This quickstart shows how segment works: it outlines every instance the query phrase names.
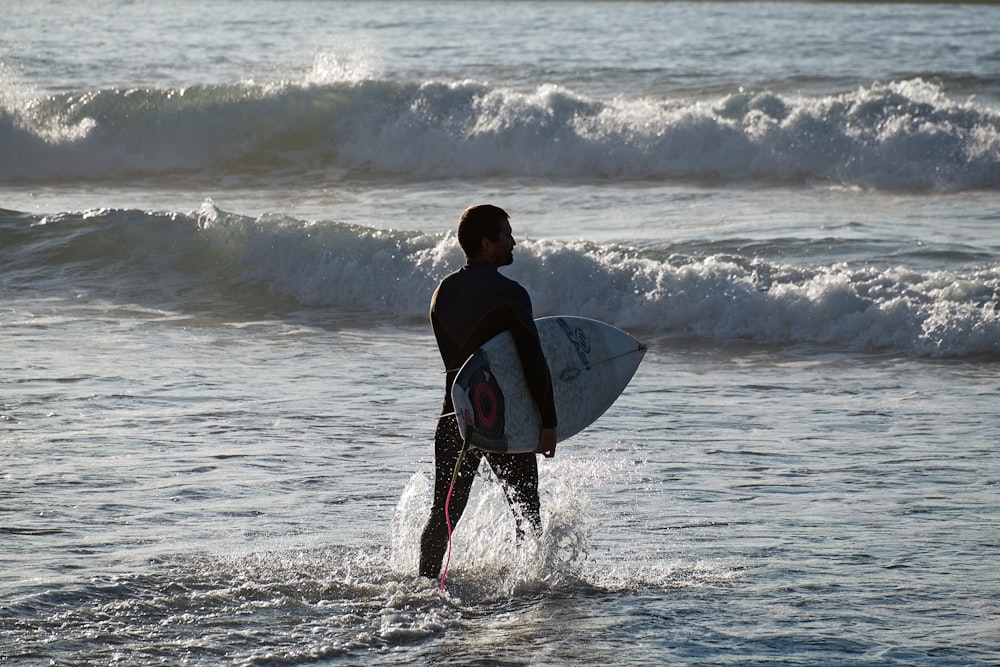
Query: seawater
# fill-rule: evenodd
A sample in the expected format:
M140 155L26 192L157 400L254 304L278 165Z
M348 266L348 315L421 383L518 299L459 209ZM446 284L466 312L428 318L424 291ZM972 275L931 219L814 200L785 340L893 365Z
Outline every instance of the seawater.
M1000 95L997 6L988 4L583 2L92 2L8 7L0 33L0 659L5 664L989 665L1000 661L998 354L1000 350ZM425 315L431 290L462 261L453 232L459 210L483 200L509 209L518 243L509 274L530 289L538 316L568 312L610 321L649 343L649 352L628 390L602 419L540 464L544 535L519 547L498 484L484 473L458 531L445 593L416 577L417 541L429 506L433 431L445 379Z

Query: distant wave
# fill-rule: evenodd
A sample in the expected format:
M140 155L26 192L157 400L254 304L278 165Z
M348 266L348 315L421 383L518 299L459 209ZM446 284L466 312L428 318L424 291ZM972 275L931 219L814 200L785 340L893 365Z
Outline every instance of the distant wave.
M883 189L947 191L1000 188L1000 110L974 102L952 100L940 85L916 79L870 86L838 95L809 97L765 92L740 92L709 100L629 98L591 99L560 87L542 86L530 94L469 81L408 83L385 80L300 84L200 86L173 90L104 90L26 100L0 93L0 183L94 182L189 175L213 178L241 178L264 183L283 178L329 180L343 177L410 180L526 176L557 181L599 181L822 182Z
M314 313L319 318L346 317L356 322L425 321L429 296L440 278L463 263L453 235L381 230L329 222L310 223L279 216L250 218L227 213L206 202L199 211L184 215L125 210L103 210L43 217L0 211L0 257L3 289L75 294L180 311L218 311L223 318L262 312ZM518 244L517 261L507 272L531 290L538 316L568 312L614 322L644 335L700 338L717 342L744 341L768 345L818 345L846 351L877 351L927 357L1000 356L1000 267L923 271L911 267L832 264L810 266L764 259L736 252L683 252L685 248L640 248L553 240L526 240Z

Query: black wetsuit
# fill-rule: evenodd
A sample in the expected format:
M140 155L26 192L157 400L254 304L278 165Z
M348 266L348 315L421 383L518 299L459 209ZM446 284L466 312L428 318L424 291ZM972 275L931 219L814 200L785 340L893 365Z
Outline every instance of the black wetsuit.
M522 286L500 274L491 263L471 263L444 279L432 297L430 313L434 333L447 372L444 404L435 435L435 481L433 507L421 540L420 575L433 578L438 577L447 547L447 528L444 509L446 496L463 443L453 413L451 387L458 370L467 358L484 343L501 332L509 330L515 340L530 390L539 408L543 428L556 428L556 416L550 377L534 323L530 298ZM484 456L504 486L508 500L515 512L519 535L523 532L522 521L527 520L538 534L541 528L536 454L498 454L470 448L466 454L449 503L449 513L453 529L464 511L475 475Z

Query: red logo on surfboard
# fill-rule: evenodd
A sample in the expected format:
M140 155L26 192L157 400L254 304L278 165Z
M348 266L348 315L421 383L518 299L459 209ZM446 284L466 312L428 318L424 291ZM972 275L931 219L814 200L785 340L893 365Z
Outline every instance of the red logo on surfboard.
M473 375L469 383L469 394L475 414L474 428L483 436L492 439L499 439L503 437L505 426L505 404L502 392L493 375L488 368L480 368Z

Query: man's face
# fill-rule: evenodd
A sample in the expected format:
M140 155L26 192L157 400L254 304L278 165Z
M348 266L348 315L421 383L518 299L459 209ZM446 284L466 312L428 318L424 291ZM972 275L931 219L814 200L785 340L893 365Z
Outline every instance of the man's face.
M513 258L512 251L515 244L509 220L504 220L497 242L487 238L483 240L485 259L495 266L506 266L513 263Z

